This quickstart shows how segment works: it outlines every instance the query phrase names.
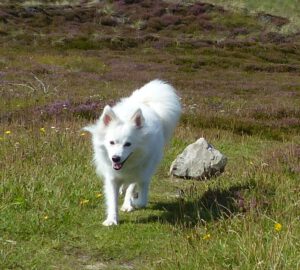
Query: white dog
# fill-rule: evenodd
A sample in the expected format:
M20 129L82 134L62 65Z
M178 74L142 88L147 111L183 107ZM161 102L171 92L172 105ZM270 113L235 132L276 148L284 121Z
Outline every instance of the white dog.
M177 123L181 112L181 107L179 99L171 85L159 80L153 80L139 89L133 92L131 96L123 99L113 107L106 106L99 120L93 125L83 128L91 133L94 151L94 160L97 172L104 180L104 190L106 199L107 213L107 218L102 224L106 226L117 225L118 221L118 190L125 190L125 195L124 202L121 208L122 211L129 212L137 208L145 207L148 200L148 189L151 178L154 173L157 166L162 158L164 145L168 142Z

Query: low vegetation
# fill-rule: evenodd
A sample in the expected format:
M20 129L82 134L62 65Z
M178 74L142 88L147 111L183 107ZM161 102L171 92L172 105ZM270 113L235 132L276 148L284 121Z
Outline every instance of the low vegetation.
M299 35L294 31L287 33L283 29L289 25L286 14L275 13L271 16L267 6L260 15L233 11L223 2L220 6L204 3L176 3L172 1L122 1L58 2L54 5L43 1L3 2L1 6L0 39L0 177L0 269L250 269L299 269L300 253L299 205L300 141L300 66ZM90 137L80 129L97 118L106 104L112 104L153 78L165 79L174 85L182 99L183 115L172 141L166 150L165 157L152 182L149 207L129 214L121 213L119 227L108 228L101 226L104 214L102 185L93 168ZM183 180L169 177L168 172L172 160L190 143L203 136L229 158L225 172L220 177L206 181Z

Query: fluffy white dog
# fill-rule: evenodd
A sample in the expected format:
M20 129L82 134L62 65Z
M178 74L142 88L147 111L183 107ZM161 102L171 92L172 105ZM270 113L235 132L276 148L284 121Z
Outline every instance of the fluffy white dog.
M106 226L117 225L118 221L118 193L119 189L125 191L125 195L124 202L121 208L122 211L129 212L137 208L145 207L148 200L148 191L151 178L154 173L157 166L162 159L164 146L170 138L180 116L181 108L179 98L176 94L174 88L170 85L160 80L153 80L139 89L133 92L131 96L123 99L113 107L107 106L105 107L101 116L94 125L92 125L84 128L91 133L94 151L94 162L96 166L97 173L104 179L104 188L107 210L107 218L102 224Z

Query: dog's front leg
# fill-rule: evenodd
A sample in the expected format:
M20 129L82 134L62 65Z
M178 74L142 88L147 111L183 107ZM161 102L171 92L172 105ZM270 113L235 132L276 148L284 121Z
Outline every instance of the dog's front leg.
M118 193L119 185L114 179L110 178L106 178L105 180L104 187L106 203L107 218L106 219L102 224L105 226L117 225L118 223Z

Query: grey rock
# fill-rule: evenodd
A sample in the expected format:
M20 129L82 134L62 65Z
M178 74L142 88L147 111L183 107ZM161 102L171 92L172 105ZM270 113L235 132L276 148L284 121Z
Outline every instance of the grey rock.
M204 139L205 138L200 138L194 143L187 146L182 153L178 155L176 159L172 163L170 169L170 174L179 177L189 179L200 179L198 180L208 179L214 176L218 176L223 172L227 163L227 157L217 150Z

